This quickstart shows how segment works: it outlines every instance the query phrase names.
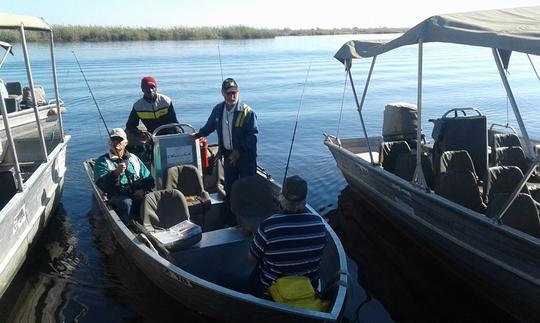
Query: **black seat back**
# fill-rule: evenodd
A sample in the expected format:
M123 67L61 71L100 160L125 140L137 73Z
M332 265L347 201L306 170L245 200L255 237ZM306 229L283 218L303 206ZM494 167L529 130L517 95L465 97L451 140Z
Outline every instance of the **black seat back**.
M446 151L452 151L463 150L467 151L472 160L477 176L483 180L487 174L488 163L487 154L487 120L485 116L469 116L465 117L453 117L455 118L445 117L434 120L434 127L432 135L434 139L433 154L432 158L436 174L441 171L440 163L442 154Z
M387 171L394 173L395 171L398 156L401 154L407 154L407 155L411 153L411 149L406 141L392 141L388 142L383 142L381 145L380 157L380 162L384 169Z
M0 171L0 183L2 183L2 189L0 189L0 210L4 207L17 192L17 186L12 171Z
M515 146L510 147L504 147L496 148L494 154L494 166L516 166L525 174L529 167L529 161L526 157L522 148Z
M502 223L518 230L536 237L540 239L540 221L537 208L536 203L529 194L519 193L514 201L502 217ZM507 201L511 194L500 193L498 194L494 194L488 206L488 209L486 213L489 217L495 217Z

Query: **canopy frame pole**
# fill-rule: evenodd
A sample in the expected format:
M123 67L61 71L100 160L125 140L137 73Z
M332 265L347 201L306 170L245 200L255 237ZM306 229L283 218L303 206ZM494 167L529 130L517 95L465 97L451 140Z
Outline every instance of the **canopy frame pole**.
M65 141L63 125L63 121L60 103L57 76L55 57L54 45L53 34L52 30L49 32L50 46L51 63L55 97L55 101L57 110L57 114L59 127L61 141L63 142Z
M38 134L39 134L43 160L44 162L48 162L48 155L46 147L45 142L42 126L40 122L39 115L38 106L35 91L30 62L27 45L27 42L25 36L25 31L24 26L25 25L21 24L20 29L21 38L24 56L28 80L30 88L32 95L32 99L34 107L33 108L35 116L37 126Z
M423 86L422 82L423 74L423 40L421 37L418 41L418 63L417 96L417 125L416 140L417 144L416 151L416 165L414 174L413 178L413 182L419 185L424 188L428 187L427 186L425 178L421 164L421 157L422 151L421 147L422 127L422 96Z
M0 62L0 67L2 66L10 52L11 52L12 48L10 45L8 49L6 49L5 55L4 53L3 57Z
M18 189L17 187L18 192L23 192L23 181L22 177L19 163L16 149L12 133L12 129L10 127L9 119L5 103L4 98L0 90L0 110L2 114L2 117L4 125L5 132L7 136L7 142L10 147L11 145L11 153L14 163L15 177L18 184Z
M352 59L347 60L345 65L348 72L351 85L357 108L362 126L363 131L366 141L368 147L371 164L375 165L373 154L369 141L369 139L363 118L362 114L362 110L369 85L371 77L373 71L377 56L373 56L372 62L370 68L366 81L365 87L362 95L361 102L358 101L358 98L354 84L351 71Z
M537 155L534 149L525 126L518 107L516 102L507 77L504 70L501 60L496 48L492 48L492 52L495 60L496 65L507 94L507 96L511 104L512 108L520 129L522 135L526 143L527 152L529 157L536 158Z

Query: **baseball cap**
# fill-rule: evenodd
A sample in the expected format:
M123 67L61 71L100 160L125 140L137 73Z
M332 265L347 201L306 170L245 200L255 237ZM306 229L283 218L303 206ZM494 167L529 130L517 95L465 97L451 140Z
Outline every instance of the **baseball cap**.
M123 139L123 140L127 140L127 135L125 131L121 128L115 128L113 129L112 129L110 134L110 138L119 137Z
M157 83L154 77L150 76L145 76L147 77L142 78L141 83L141 88L145 87L143 86L146 85L151 85L155 87L157 87Z
M235 80L231 78L228 78L224 80L222 84L222 91L227 92L238 92L239 90L238 86Z
M308 192L307 185L306 181L300 177L296 175L287 178L286 179L281 193L286 200L293 202L299 202L305 200Z

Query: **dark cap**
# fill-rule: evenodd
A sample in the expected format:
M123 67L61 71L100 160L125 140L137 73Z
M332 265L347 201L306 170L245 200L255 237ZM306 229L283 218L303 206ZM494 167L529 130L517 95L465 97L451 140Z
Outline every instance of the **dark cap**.
M142 78L141 83L141 88L142 88L146 85L153 85L151 86L157 87L157 83L154 77L150 76L145 76L147 77Z
M306 199L307 194L308 190L306 181L300 177L296 175L287 178L286 179L281 193L286 200L293 202L300 202Z
M227 92L238 92L239 90L238 86L235 80L231 78L228 78L224 80L222 84L222 91Z

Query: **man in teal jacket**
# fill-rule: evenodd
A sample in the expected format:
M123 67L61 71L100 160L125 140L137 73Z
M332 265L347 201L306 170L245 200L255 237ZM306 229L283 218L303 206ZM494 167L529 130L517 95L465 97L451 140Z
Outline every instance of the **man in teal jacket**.
M142 161L135 155L130 153L125 149L128 142L126 133L120 128L116 128L111 131L109 139L109 152L99 157L96 161L94 168L94 179L98 187L109 196L110 202L113 208L118 214L123 221L127 224L131 223L132 216L138 217L139 205L145 193L151 190L154 186L154 180L149 171Z
M224 169L226 200L228 201L233 183L239 178L255 175L257 166L256 158L257 156L257 136L258 132L256 116L255 112L246 104L239 101L239 96L240 90L235 80L230 77L223 81L221 91L224 101L216 105L213 109L206 123L197 133L193 134L193 138L199 138L210 134L215 131L217 132L220 153L224 156ZM235 219L228 219L231 224L234 224Z

